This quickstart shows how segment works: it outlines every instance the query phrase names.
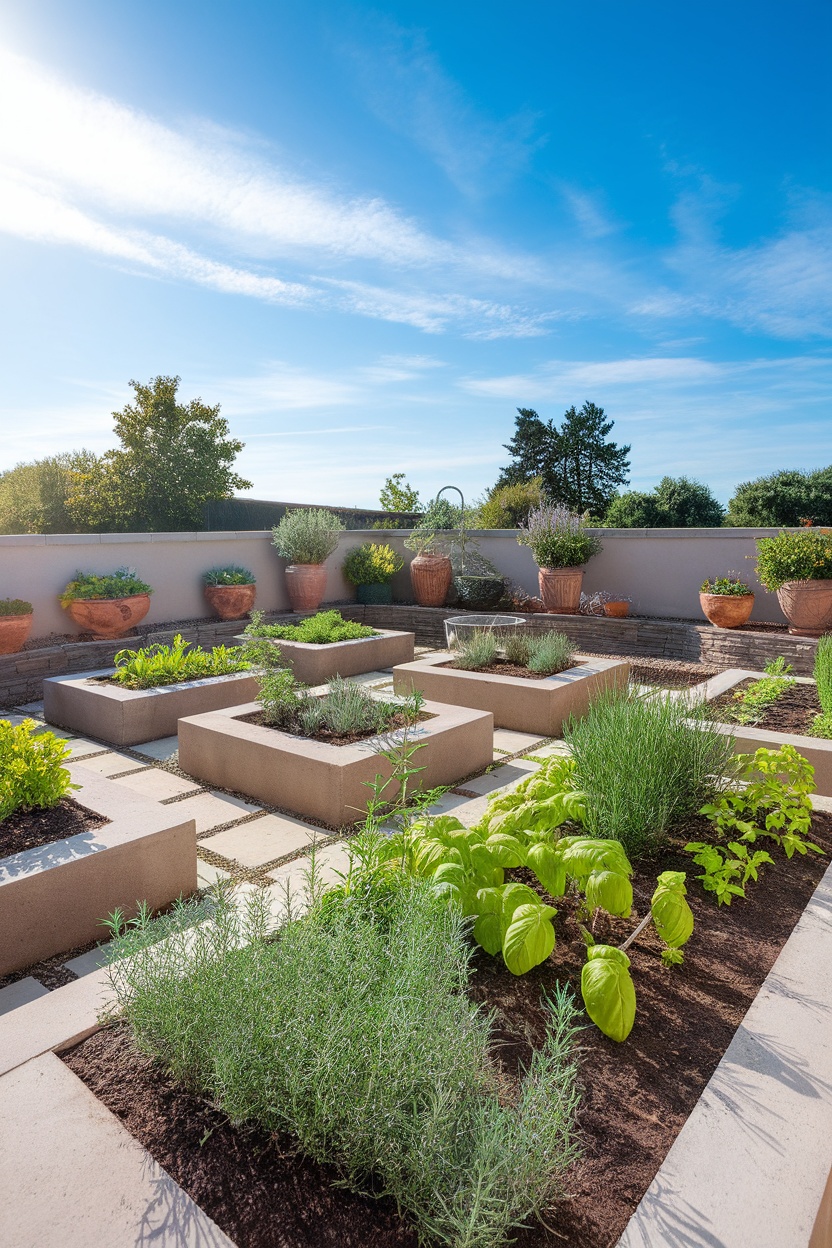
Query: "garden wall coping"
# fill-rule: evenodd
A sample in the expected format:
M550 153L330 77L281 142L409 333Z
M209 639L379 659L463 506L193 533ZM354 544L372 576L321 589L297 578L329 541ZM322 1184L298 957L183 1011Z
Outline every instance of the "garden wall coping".
M618 1248L800 1248L807 1248L832 1163L832 869L830 865L716 1069L620 1239ZM754 904L765 905L764 887Z

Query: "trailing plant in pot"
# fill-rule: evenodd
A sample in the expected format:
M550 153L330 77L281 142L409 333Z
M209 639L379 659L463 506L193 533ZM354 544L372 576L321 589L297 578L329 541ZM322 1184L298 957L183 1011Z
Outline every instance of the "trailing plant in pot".
M356 587L358 603L392 603L392 577L404 567L404 559L388 544L364 543L349 552L343 566L344 577Z
M134 568L122 567L109 574L85 573L78 571L72 581L68 583L60 597L61 604L76 624L86 631L91 631L96 639L111 639L124 635L147 615L150 605L151 587L140 579Z
M212 568L203 574L204 594L211 607L222 620L235 620L247 615L252 609L256 595L256 582L252 571L237 565Z
M587 515L582 516L572 513L567 506L546 503L531 511L526 522L520 528L518 543L529 547L539 568L539 582L542 599L548 612L574 614L579 610L584 564L602 549L600 540L587 532Z
M23 599L0 599L0 654L10 654L19 651L27 639L32 628L33 610L32 604Z
M450 545L450 531L456 528L456 518L454 510L446 500L436 499L428 507L420 523L404 541L405 547L417 552L410 565L411 584L417 604L424 606L443 606L454 574L449 553Z
M279 555L288 561L285 571L287 589L292 609L296 611L316 611L323 598L326 586L325 561L337 548L340 533L345 527L336 515L324 508L290 509L273 529L273 544Z
M699 596L701 609L710 622L716 627L725 628L735 628L747 623L754 605L755 595L749 586L739 578L737 573L729 572L727 576L715 578L704 581L700 588Z
M832 530L806 528L795 532L781 531L776 537L757 539L757 576L763 586L770 591L776 592L780 606L789 624L789 632L793 634L818 637L832 628Z

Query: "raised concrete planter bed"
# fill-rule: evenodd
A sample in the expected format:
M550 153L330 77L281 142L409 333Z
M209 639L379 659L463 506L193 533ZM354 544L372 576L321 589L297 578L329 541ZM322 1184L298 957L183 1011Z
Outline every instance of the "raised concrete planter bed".
M179 760L182 770L215 786L228 789L334 827L357 822L365 813L370 792L366 786L377 775L390 776L393 767L378 751L402 740L403 729L383 738L375 737L355 744L339 746L297 736L249 722L243 718L262 709L254 702L228 710L184 718L179 722ZM423 710L434 717L409 729L409 741L423 745L414 761L419 768L418 785L424 788L451 784L490 765L493 755L493 718L492 714L426 701Z
M70 766L74 782L81 786L73 795L77 802L111 821L105 826L0 859L0 974L6 974L102 936L100 921L120 905L128 915L134 913L137 900L145 900L155 910L197 889L196 834L194 819L179 816L177 803L165 806L154 803L80 765Z
M375 636L325 644L316 644L287 640L274 640L275 645L299 682L312 686L324 684L335 676L347 677L384 669L413 660L415 637L413 633L384 629Z
M592 700L607 688L627 686L630 665L625 661L585 657L580 665L540 680L458 669L445 666L452 657L450 653L439 653L394 668L394 688L398 694L407 694L416 688L433 701L492 712L497 727L550 736L560 735L565 719L585 714Z
M44 715L48 722L120 746L133 745L177 734L177 722L181 717L237 705L258 692L257 681L250 672L207 678L143 690L132 690L95 678L111 675L113 668L78 676L56 676L44 680Z
M815 770L814 780L817 793L825 797L832 797L832 740L801 734L789 733L733 723L713 724L724 734L734 737L736 753L754 753L759 747L776 750L785 744L793 745L811 764ZM742 669L731 669L704 682L695 696L702 700L711 701L749 679L757 680L765 678L765 672Z

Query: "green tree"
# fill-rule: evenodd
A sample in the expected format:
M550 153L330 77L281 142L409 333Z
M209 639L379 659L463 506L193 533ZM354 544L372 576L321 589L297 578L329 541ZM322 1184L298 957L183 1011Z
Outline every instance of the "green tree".
M795 527L806 521L819 525L832 525L832 466L809 473L796 470L785 470L740 484L729 503L726 524L737 527Z
M80 475L93 469L97 459L93 452L82 450L75 452L62 453L29 463L22 463L0 474L0 532L7 534L46 533L69 533L78 531L79 525L70 508L69 501L76 489Z
M412 488L407 481L403 472L397 472L387 478L381 491L379 501L381 507L387 511L412 514L421 513L424 509L421 503L418 491Z
M528 481L510 485L494 486L479 507L476 516L476 527L488 529L514 529L527 519L529 512L543 503L544 497L541 477L536 477Z
M252 484L232 472L233 462L245 444L229 436L228 422L220 416L220 406L207 406L198 398L185 405L176 401L180 377L158 376L146 384L130 381L136 400L113 414L121 447L104 454L88 471L79 475L78 488L69 506L81 524L100 530L131 531L179 531L201 527L205 502L230 497L235 489L248 489Z
M724 510L707 485L683 476L676 479L665 475L652 492L630 491L615 497L607 510L604 521L605 526L617 528L666 527L719 527L723 522Z
M579 411L573 406L566 411L560 429L551 420L544 422L533 409L518 409L514 435L506 447L515 461L501 472L497 487L527 482L540 476L544 491L553 502L565 504L573 511L604 515L616 490L628 481L630 445L620 446L607 440L615 422L606 419L604 409L587 400Z

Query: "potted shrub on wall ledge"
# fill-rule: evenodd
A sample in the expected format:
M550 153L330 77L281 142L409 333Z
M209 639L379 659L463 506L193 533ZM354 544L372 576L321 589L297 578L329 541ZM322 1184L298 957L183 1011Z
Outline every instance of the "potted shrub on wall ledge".
M746 624L750 617L755 599L754 593L746 583L740 580L738 574L731 572L728 576L706 580L700 588L699 598L702 611L710 622L717 628L735 628Z
M761 584L770 591L776 592L780 606L788 622L790 634L818 637L832 628L832 531L807 528L796 532L781 531L776 537L757 539L758 560L756 571Z
M326 560L337 548L340 533L345 527L334 513L322 508L289 510L273 530L273 544L279 555L288 561L285 573L287 590L292 609L297 612L316 611L323 599L326 587Z
M60 602L72 620L84 630L92 632L96 640L117 638L125 634L145 617L149 611L151 587L141 580L134 569L121 566L112 573L100 575L78 571L60 596Z
M445 500L437 499L429 505L420 523L404 541L404 546L417 552L410 565L411 582L416 603L422 606L444 606L453 575L452 563L449 553L449 532L455 528L455 518L450 504Z
M204 594L211 607L221 620L233 620L241 618L251 612L256 596L256 579L250 570L236 565L212 568L203 574Z
M519 544L529 546L539 569L540 594L547 611L562 614L575 614L579 612L584 564L602 549L600 540L586 531L586 517L574 514L564 505L544 504L530 512L526 522L520 526Z
M349 552L343 565L343 570L346 580L356 587L357 602L365 604L388 604L392 602L392 577L404 567L404 559L388 544L363 543Z
M22 599L0 599L0 654L10 654L19 651L27 640L32 627L33 611L32 604Z

